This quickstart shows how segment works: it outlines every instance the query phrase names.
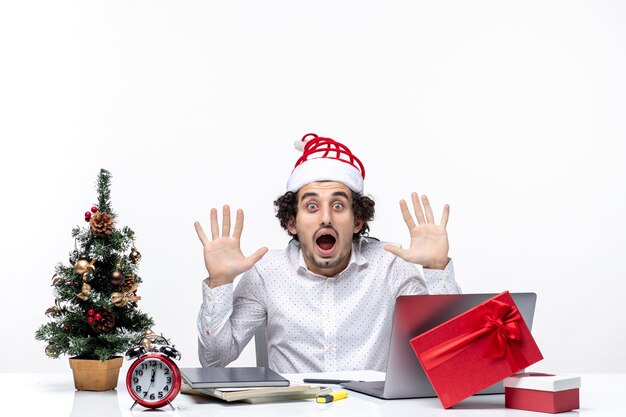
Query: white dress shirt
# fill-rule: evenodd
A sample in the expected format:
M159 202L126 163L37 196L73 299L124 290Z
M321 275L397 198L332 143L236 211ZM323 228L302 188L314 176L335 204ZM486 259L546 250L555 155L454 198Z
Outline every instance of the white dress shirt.
M271 250L250 270L243 275L233 291L233 283L210 289L206 279L203 283L203 301L198 317L200 363L204 366L225 366L237 358L254 334L258 326L267 321L268 360L270 369L283 373L321 372L362 369L385 371L396 296L408 294L441 293L459 293L451 259L445 270L430 270L407 262L384 250L385 243L363 238L353 243L349 265L336 276L329 278L308 271L298 241L292 240L285 250Z

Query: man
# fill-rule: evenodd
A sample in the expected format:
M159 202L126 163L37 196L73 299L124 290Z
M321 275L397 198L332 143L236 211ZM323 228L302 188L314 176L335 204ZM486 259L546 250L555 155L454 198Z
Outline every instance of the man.
M236 359L261 324L267 322L268 355L269 367L281 373L314 372L365 369L385 371L395 299L398 295L429 293L460 293L448 253L447 223L450 209L445 204L440 223L436 224L427 197L411 194L417 225L403 199L399 204L410 233L411 241L408 250L365 238L374 213L374 202L363 194L365 168L344 144L309 133L303 138L304 152L289 178L286 193L274 202L281 224L293 238L285 250L268 251L264 246L247 258L240 251L240 241L244 217L242 210L238 210L232 236L230 208L224 205L221 234L215 207L211 211L211 241L197 221L195 227L204 249L204 258L209 277L203 281L203 302L198 318L200 362L204 366L224 366ZM241 273L242 277L234 291L232 282Z

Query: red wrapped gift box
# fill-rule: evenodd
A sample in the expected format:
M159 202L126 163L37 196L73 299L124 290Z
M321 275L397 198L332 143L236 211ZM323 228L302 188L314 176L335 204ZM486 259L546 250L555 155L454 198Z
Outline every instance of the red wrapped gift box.
M462 400L542 359L542 355L509 292L505 291L450 320L412 339L410 343L441 402L444 407L448 408Z
M573 410L579 408L579 399L580 377L572 376L555 375L538 373L526 373L512 376L504 379L505 393L505 407L519 409L549 413L558 413Z

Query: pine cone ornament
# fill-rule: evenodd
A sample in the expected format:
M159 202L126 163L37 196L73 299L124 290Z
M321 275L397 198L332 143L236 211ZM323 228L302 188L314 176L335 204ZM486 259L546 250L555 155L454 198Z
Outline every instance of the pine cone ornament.
M105 333L111 330L115 327L115 319L114 315L110 312L106 311L101 311L101 316L99 320L94 320L90 324L91 328L97 333Z
M138 286L135 281L133 275L127 275L122 286L123 293L124 292L131 292L136 291L136 290Z
M112 233L114 226L113 218L109 214L99 211L91 217L89 221L91 233L97 236L109 235Z

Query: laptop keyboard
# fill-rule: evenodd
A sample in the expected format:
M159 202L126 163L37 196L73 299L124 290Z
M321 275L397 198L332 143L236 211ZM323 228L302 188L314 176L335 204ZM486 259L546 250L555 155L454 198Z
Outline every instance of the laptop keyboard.
M382 381L380 382L375 384L374 383L372 387L373 389L381 392L384 391L384 381Z

